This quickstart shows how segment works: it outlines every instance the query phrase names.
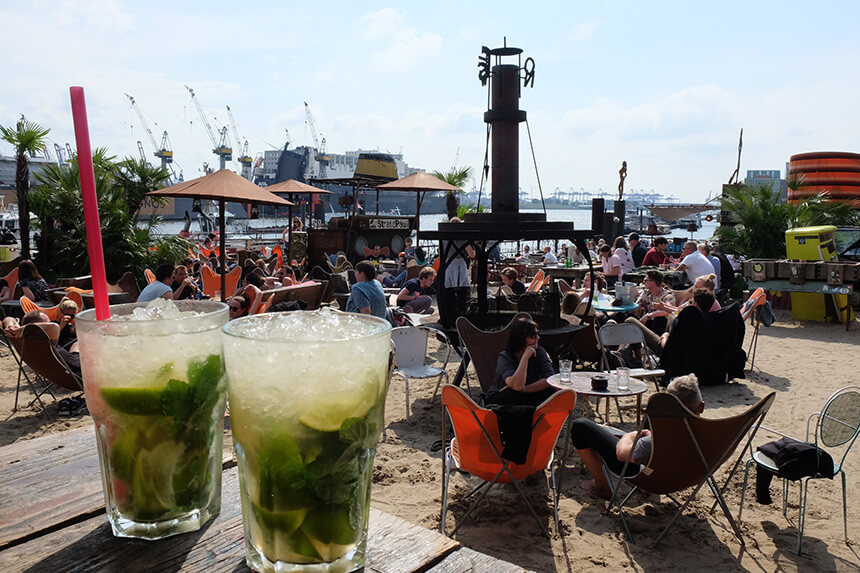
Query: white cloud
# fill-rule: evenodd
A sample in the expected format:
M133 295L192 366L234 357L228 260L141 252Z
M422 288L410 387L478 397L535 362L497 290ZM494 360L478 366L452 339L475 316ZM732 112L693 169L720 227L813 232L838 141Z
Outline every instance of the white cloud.
M406 71L419 59L436 54L440 51L442 44L441 36L431 32L423 32L406 25L404 16L391 8L385 8L376 12L363 15L359 20L363 36L379 48L366 58L375 73L386 74Z

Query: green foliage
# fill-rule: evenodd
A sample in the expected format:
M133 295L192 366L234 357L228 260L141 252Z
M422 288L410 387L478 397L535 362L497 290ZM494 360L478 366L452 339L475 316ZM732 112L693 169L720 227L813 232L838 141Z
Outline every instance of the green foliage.
M457 206L457 217L462 219L466 214L475 213L482 213L486 212L485 206L481 205L477 205L473 204L463 205L462 204Z
M770 186L749 187L740 185L727 192L721 199L721 206L724 211L729 211L736 225L719 227L716 233L723 251L742 254L749 258L782 258L786 257L785 231L790 228L824 225L851 225L860 223L860 213L852 206L836 202L830 202L825 194L820 194L796 203L786 203L781 201L779 193ZM801 180L792 180L789 185L803 185Z
M449 219L457 215L459 203L458 195L464 192L463 188L472 175L472 167L453 167L445 173L434 171L432 175L458 188L458 191L450 191L446 192L446 205L447 215Z
M153 230L159 219L153 216L146 225L138 226L141 207L150 202L145 193L167 185L168 173L164 168L153 168L138 160L126 159L118 162L104 149L96 149L93 154L93 163L105 262L108 280L115 281L129 269L142 281L144 268L153 268L163 262L177 263L185 258L190 244L176 236L155 243ZM40 185L32 192L31 209L38 217L43 240L39 264L52 277L85 275L89 264L78 164L75 157L65 169L52 164L36 177Z

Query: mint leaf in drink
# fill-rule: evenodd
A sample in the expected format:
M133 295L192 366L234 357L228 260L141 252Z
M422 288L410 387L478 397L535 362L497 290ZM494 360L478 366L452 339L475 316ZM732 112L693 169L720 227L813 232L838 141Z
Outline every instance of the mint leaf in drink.
M295 441L288 434L264 436L260 447L259 462L260 499L259 503L262 508L270 511L275 510L279 511L307 507L311 502L305 478L305 465Z
M214 354L201 361L197 360L191 361L188 368L188 382L192 388L193 408L198 409L210 403L214 403L217 399L217 389L223 373L223 368L220 356Z
M172 436L174 439L178 437L191 413L192 408L191 389L188 383L175 379L171 379L167 384L162 394L161 400L162 412L165 416L170 416L173 420L173 429Z

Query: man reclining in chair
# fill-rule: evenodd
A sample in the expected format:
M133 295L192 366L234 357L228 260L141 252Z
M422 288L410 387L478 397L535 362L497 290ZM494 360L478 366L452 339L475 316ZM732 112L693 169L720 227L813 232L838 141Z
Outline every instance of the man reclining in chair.
M44 329L52 339L57 339L59 335L60 329L59 325L50 321L50 318L43 311L32 311L25 314L19 322L17 318L13 317L7 317L2 320L2 326L6 335L11 338L18 338L22 336L24 326L31 324L42 324ZM80 358L78 348L78 344L75 340L67 349L61 346L55 346L56 353L65 361L68 366L77 376L81 376ZM53 332L48 331L53 328Z
M614 474L621 474L625 461L630 460L625 476L635 476L640 470L639 464L645 464L650 460L652 442L650 430L642 430L639 440L634 444L637 432L622 433L584 418L578 418L572 422L571 435L573 444L582 460L593 476L593 480L584 480L579 483L581 488L604 499L609 499L612 493L602 465L604 462ZM705 405L702 399L696 376L691 374L673 379L665 391L675 396L690 410L697 414L701 414Z

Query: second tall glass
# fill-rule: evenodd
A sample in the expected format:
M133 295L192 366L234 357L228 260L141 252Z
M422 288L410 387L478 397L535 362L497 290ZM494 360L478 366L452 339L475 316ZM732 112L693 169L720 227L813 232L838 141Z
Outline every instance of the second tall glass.
M390 326L383 320L365 315L323 311L266 314L239 319L226 324L224 344L234 444L238 460L247 565L258 571L353 571L364 566L373 460L383 422L390 349Z

